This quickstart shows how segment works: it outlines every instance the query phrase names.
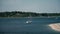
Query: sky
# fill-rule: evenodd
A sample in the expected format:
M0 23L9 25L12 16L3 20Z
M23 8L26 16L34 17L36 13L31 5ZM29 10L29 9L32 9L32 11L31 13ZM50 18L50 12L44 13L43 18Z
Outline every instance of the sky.
M60 0L0 0L0 12L9 11L20 11L31 12L44 13L60 13Z

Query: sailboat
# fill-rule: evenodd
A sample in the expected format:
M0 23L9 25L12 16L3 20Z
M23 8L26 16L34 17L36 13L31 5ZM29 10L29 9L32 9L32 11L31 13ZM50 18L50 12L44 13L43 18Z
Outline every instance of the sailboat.
M54 16L56 17L57 20L58 18L58 16ZM56 14L57 14L57 13L56 12Z
M49 14L47 12L47 17L50 18Z
M31 15L30 13L28 18L30 19L26 21L26 24L31 24L32 23L31 19Z

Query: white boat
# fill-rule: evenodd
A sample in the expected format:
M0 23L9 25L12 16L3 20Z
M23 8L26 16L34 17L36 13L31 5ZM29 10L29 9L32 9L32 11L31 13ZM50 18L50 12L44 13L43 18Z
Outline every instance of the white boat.
M31 21L26 21L27 24L31 24L33 22Z
M31 24L32 23L31 18L31 14L29 15L30 17L27 17L30 19L25 22L27 24Z

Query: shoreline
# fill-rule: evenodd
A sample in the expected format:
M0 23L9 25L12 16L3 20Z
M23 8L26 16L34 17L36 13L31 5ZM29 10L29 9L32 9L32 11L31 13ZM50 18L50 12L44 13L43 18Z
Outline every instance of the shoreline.
M57 23L53 24L49 24L49 27L54 30L60 32L60 23Z
M30 18L28 17L0 17L1 18ZM33 18L56 18L56 16L52 17L30 17ZM58 17L60 17L59 15Z

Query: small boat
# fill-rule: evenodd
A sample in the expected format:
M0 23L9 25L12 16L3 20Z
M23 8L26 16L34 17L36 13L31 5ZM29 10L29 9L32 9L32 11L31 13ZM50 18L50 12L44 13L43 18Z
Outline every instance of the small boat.
M26 21L26 24L31 24L33 22L31 21Z
M27 24L31 24L32 23L31 19L31 15L30 13L28 18L30 19L25 22Z

